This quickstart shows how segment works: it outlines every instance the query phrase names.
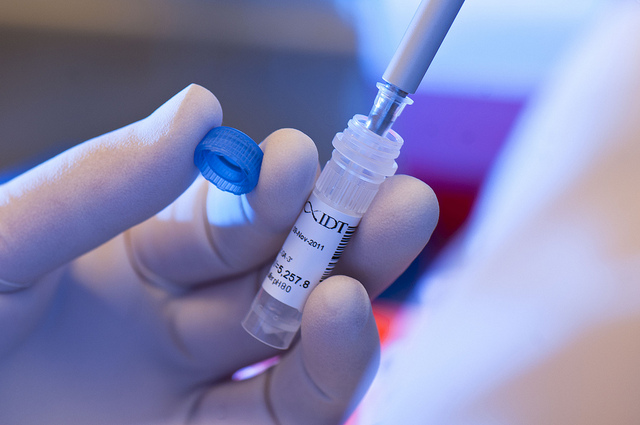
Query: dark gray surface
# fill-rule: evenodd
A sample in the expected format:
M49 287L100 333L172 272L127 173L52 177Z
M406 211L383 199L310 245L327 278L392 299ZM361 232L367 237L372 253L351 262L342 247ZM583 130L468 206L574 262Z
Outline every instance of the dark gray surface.
M356 113L367 113L376 91L373 84L363 82L353 56L251 49L192 42L78 36L60 33L7 30L0 30L0 170L41 155L47 156L79 142L143 118L177 92L193 81L204 86L218 96L224 109L224 124L239 128L258 141L276 129L283 127L296 127L311 136L319 147L322 162L326 161L331 150L330 142L334 134L345 127L349 118Z

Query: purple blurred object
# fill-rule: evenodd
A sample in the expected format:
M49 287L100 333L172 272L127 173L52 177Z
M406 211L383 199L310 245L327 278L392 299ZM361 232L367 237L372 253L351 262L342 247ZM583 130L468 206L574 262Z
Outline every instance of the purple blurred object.
M419 93L411 96L416 103L406 109L401 120L396 123L394 128L405 140L402 153L398 159L399 173L412 175L428 183L435 191L439 199L441 211L440 221L437 231L446 238L450 236L462 225L470 210L480 187L500 150L508 136L524 104L524 100L508 100Z

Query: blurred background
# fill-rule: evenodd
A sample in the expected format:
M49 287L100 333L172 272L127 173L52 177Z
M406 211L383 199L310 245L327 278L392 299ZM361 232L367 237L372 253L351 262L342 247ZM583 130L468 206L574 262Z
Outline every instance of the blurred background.
M328 159L334 134L343 130L354 113L367 114L376 92L376 85L420 0L3 0L0 6L0 175L5 179L77 143L145 117L178 91L193 81L210 89L222 102L225 125L237 127L259 141L280 127L296 127L315 139L323 163ZM394 128L406 139L399 161L399 172L411 174L432 184L441 202L441 220L428 252L407 272L407 281L422 270L430 257L464 222L483 179L521 112L561 56L609 0L472 0L465 4L417 94ZM410 285L395 285L396 298Z

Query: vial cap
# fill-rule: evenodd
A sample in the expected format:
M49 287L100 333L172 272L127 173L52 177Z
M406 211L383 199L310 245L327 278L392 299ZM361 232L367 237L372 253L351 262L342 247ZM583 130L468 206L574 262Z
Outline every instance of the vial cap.
M194 158L194 162L204 177L222 190L237 194L249 193L257 184L263 156L263 152L251 138L239 130L229 127L220 126L211 130L196 147Z

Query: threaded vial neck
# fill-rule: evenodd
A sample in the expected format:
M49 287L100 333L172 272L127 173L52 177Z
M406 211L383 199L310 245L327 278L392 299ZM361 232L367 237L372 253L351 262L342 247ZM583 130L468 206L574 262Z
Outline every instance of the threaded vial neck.
M370 179L372 174L378 175L382 178L395 174L397 167L395 160L399 155L404 140L398 134L391 130L387 132L384 136L379 135L373 132L366 127L367 116L361 115L356 115L349 121L347 129L342 133L336 134L333 141L333 146L337 150L349 160L363 168L367 172L361 177Z
M331 158L323 170L316 184L316 192L335 208L348 212L359 214L363 214L375 196L381 183L389 176L394 175L397 168L395 160L399 154L403 141L397 133L390 131L383 137L366 128L366 117L362 115L356 115L350 120L347 128L344 132L336 134L333 141L334 150Z

